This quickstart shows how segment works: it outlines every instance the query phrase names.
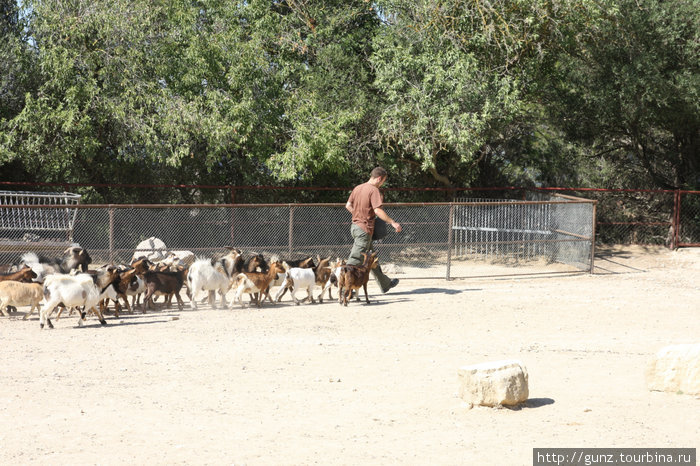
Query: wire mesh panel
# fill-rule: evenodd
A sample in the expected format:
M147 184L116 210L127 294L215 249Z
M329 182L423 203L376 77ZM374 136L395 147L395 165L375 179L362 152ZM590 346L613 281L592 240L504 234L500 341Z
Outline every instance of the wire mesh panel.
M455 204L452 218L453 244L450 268L450 275L454 277L470 271L474 264L526 267L532 270L544 269L551 265L557 265L553 269L565 271L571 266L580 270L590 270L592 257L594 202L535 195L531 198L546 198L550 200L508 201L485 199Z
M385 204L386 211L403 226L401 234L390 228L386 238L373 244L384 270L391 275L406 278L452 278L482 275L487 272L493 275L556 271L572 271L590 268L593 215L593 203L560 199L547 201L502 201L420 204ZM293 259L310 256L347 258L353 242L350 232L351 218L343 204L282 204L273 205L80 206L74 224L74 240L89 251L95 263L125 263L140 255L136 248L142 241L158 237L169 251L190 251L200 257L210 257L232 246L248 253L261 253L265 256ZM0 263L16 261L17 257L0 253ZM24 251L32 251L33 245L27 244ZM492 268L484 273L484 266Z
M0 191L0 206L7 206L0 209L0 231L3 238L10 237L14 235L30 232L43 232L44 237L49 232L61 232L64 238L68 237L73 228L76 212L73 207L79 204L81 196L76 194L68 193L44 193L21 191ZM57 207L45 207L39 208L31 207L40 205L57 205Z
M14 257L30 249L36 253L46 255L60 253L72 244L77 207L80 201L80 195L65 192L61 193L54 192L0 191L0 256Z
M628 190L604 190L578 191L572 190L571 193L584 195L588 198L597 201L597 226L596 239L599 244L634 244L671 245L674 208L674 191Z
M696 246L700 245L700 192L687 192L679 194L679 204L678 221L679 225L678 240L679 246Z

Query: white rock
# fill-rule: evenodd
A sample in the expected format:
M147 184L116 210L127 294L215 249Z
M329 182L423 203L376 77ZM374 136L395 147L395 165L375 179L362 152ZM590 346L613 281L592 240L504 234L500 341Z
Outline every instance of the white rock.
M528 380L528 374L526 368L519 360L505 360L460 367L458 373L460 382L459 395L464 401L473 405L493 406L504 405L515 405L526 401L529 395Z
M648 366L646 377L649 390L671 392L679 392L692 395L700 395L700 343L694 344L684 344L668 346L659 350Z
M163 241L155 237L151 237L137 245L132 260L136 260L145 255L151 262L157 262L165 259L167 252L167 247Z
M385 274L392 274L390 275L399 274L403 274L404 272L402 268L398 265L394 263L389 263L385 264L382 264L382 269Z
M185 250L178 250L176 251L170 251L167 256L162 262L167 263L170 265L181 265L187 267L193 264L195 260L195 255L193 252Z

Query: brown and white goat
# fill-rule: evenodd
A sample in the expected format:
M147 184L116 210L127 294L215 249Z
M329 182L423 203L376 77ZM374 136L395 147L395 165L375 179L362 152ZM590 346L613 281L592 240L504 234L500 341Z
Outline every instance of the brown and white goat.
M364 289L366 301L369 305L367 286L371 270L377 267L378 263L377 257L377 253L373 252L369 254L363 254L364 258L364 262L361 266L345 265L340 268L340 273L338 281L339 291L339 304L347 306L349 298L354 290L358 290L358 295L360 286Z
M284 273L285 269L280 261L271 262L268 272L246 272L238 274L233 280L233 286L235 290L235 296L229 308L233 308L233 304L237 301L243 306L242 295L248 293L253 295L253 301L257 307L261 307L265 293L268 291L271 283L280 273Z

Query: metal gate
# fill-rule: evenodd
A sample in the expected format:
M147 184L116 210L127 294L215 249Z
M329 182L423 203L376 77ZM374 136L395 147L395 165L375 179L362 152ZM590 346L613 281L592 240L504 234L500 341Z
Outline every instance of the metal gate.
M77 211L81 196L73 193L12 191L0 191L0 251L9 252L29 250L44 252L49 252L66 248L73 243Z

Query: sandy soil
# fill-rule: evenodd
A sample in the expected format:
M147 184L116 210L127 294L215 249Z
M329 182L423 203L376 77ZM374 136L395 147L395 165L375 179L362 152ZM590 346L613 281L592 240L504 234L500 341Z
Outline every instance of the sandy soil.
M24 322L21 313L0 320L0 337L4 354L0 376L0 464L430 464L531 465L533 447L700 447L700 398L682 394L647 391L644 375L649 358L664 345L700 342L700 250L623 248L600 250L595 274L444 280L404 280L388 295L378 295L376 285L369 288L374 302L340 307L336 302L296 306L289 301L259 308L168 310L110 318L103 329L93 317L85 328L76 328L77 316L60 318L54 330L40 331L36 315ZM520 409L468 408L457 395L459 366L511 358L521 359L529 371L530 400Z

